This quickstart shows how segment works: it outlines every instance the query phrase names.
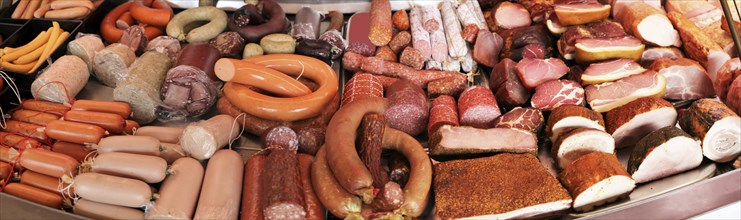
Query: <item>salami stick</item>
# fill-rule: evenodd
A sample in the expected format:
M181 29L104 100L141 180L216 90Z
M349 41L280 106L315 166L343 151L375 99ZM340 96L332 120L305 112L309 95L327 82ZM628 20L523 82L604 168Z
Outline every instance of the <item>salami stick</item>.
M392 37L393 33L392 26L391 11L390 0L372 0L371 5L370 25L369 40L376 46L384 46L388 44Z
M459 59L463 57L468 53L468 49L464 40L461 35L461 27L452 5L450 1L446 0L442 2L441 12L442 18L445 25L445 35L447 39L449 55L455 59Z
M424 6L422 7L421 8L421 14L422 24L424 28L424 30L431 33L441 28L441 21L438 19L436 19L436 16L439 16L439 11L433 6Z
M444 27L440 24L437 29L431 32L430 33L430 42L432 50L432 59L439 62L444 62L448 57L448 48L445 35ZM439 10L433 8L431 13L434 17L434 19L440 23L442 23L441 15Z
M409 14L411 34L412 34L412 46L420 52L424 60L428 60L431 55L430 34L424 28L422 22L422 8L416 7L417 8L412 8Z
M467 0L465 4L469 5L472 10L473 13L477 19L477 22L483 26L485 30L489 31L488 26L486 22L486 20L483 14L483 10L479 4L478 0Z

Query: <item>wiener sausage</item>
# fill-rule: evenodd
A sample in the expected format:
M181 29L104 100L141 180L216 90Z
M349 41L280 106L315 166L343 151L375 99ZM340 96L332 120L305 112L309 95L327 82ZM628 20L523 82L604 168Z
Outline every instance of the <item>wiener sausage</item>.
M98 112L106 113L110 113L120 115L123 119L129 118L132 114L131 108L129 104L124 102L109 101L87 100L77 100L71 105L71 110L78 110Z
M364 203L369 204L373 199L373 179L369 171L365 166L359 157L355 146L355 142L357 135L356 130L359 126L364 115L370 113L374 113L383 114L387 105L386 100L382 98L368 98L353 102L338 110L328 125L325 145L327 149L327 162L335 176L344 189L354 194L358 195L363 199Z
M52 1L50 4L50 8L54 10L55 10L78 7L84 7L92 11L95 7L92 1L88 0L79 0L75 1L71 0L55 0L57 1Z
M12 120L7 120L5 131L11 133L33 138L42 142L50 142L49 136L44 132L44 127L38 125Z
M89 166L91 171L93 172L141 180L147 183L159 183L167 176L167 162L162 158L155 156L116 152L109 152L109 153L98 155Z
M58 178L65 176L72 176L76 174L79 163L73 158L63 154L37 148L24 150L20 158L20 165L27 169L43 174Z
M80 19L90 14L91 10L86 7L71 7L73 8L69 8L53 10L48 11L44 14L44 18L49 19L69 20ZM54 1L57 2L62 2L60 1ZM53 1L52 4L54 3Z
M97 173L82 173L75 177L72 184L77 195L88 200L106 204L137 208L147 206L153 195L150 186L139 180L103 174Z
M147 136L111 136L102 139L94 146L98 154L104 154L112 152L119 152L139 154L156 156L160 156L161 146L160 141L155 138Z
M403 132L387 127L383 139L383 148L389 150L394 150L404 155L410 163L411 171L409 179L404 188L404 202L401 207L393 212L409 217L417 217L421 215L426 208L429 197L432 179L432 165L429 157L419 142L413 137Z
M213 157L209 160L205 174L197 207L195 214L194 219L237 219L239 215L240 201L242 189L243 171L244 167L241 155L235 151L227 149L222 149L215 153Z
M248 62L239 62L237 65L235 61L231 63L238 69L231 71L217 71L216 76L223 81L237 83L255 87L258 89L277 95L284 97L297 97L307 95L312 92L307 86L279 71L256 64ZM217 64L217 68L225 68L218 65L227 65L220 59Z
M63 192L65 196L75 195L71 188L65 190L69 184L65 183L59 183L61 182L60 178L57 178L42 174L29 170L27 170L21 174L20 183L42 189L52 192L58 193L61 195Z
M195 159L187 157L183 157L175 161L172 165L172 172L161 185L159 193L160 197L154 202L154 206L146 213L146 219L161 219L165 218L174 219L188 219L192 218L196 205L199 196L199 192L204 174L203 166Z
M53 114L41 112L30 110L19 109L19 110L14 111L11 118L18 121L30 123L42 126L44 126L51 121L60 119L59 117Z
M92 151L85 146L80 144L72 143L61 141L57 141L51 146L51 151L59 153L64 154L73 158L79 162L84 161L87 155Z
M81 199L76 201L73 207L73 213L79 215L95 219L119 219L123 220L128 219L144 219L144 212L140 210L132 208L113 205L103 203L95 202L85 199Z
M166 143L161 143L162 148L163 150L161 151L159 156L166 160L168 164L171 164L178 159L186 156L185 152L180 145L176 144Z
M338 87L338 81L337 76L329 65L319 60L301 55L281 54L273 54L243 59L242 61L231 59L220 59L216 64L215 70L218 75L227 74L235 71L248 62L268 67L293 76L302 76L320 84L319 88L311 94L299 97L279 98L262 95L243 85L229 82L224 86L224 93L228 100L243 111L264 119L283 121L293 121L310 118L319 115L327 104L332 100L337 93Z
M311 178L311 168L314 161L314 157L310 155L301 153L298 154L299 168L303 189L305 205L306 215L306 220L324 220L325 218L324 212L325 214L324 208L318 198L312 185Z
M39 141L32 138L17 135L5 132L0 132L0 144L16 148L17 149L33 148L41 146L41 144Z
M22 109L30 110L47 113L53 114L58 116L62 116L65 112L70 110L70 107L63 104L55 103L41 100L33 99L22 101L21 106Z
M244 167L244 176L243 180L244 186L242 190L241 211L240 219L245 220L263 220L262 207L260 200L262 196L261 189L261 181L263 174L265 160L266 156L262 154L253 154Z
M360 198L350 193L342 187L334 175L327 162L326 152L328 147L322 146L317 153L314 162L311 167L311 179L313 187L319 199L324 206L326 206L329 212L336 217L349 219L358 218L362 218L360 215L363 203Z
M131 16L141 23L156 26L166 26L170 20L173 16L173 12L172 8L168 5L166 1L162 0L153 0L151 4L151 8L144 5L144 0L135 0L130 7Z
M110 133L114 134L118 134L123 133L124 129L126 125L125 119L119 115L110 113L87 111L72 110L65 113L64 118L65 121L77 122L82 123L96 125L104 129Z
M153 137L157 139L161 142L167 143L171 143L175 144L179 142L180 138L183 133L184 128L174 127L152 126L145 126L137 129L134 135L139 136L146 136Z
M24 199L31 201L38 204L57 209L61 208L63 199L61 195L41 189L19 183L11 183L6 186L4 192L11 195Z
M58 140L63 141L80 144L95 144L99 142L107 133L104 129L98 126L94 125L67 121L57 120L49 123L48 124L45 130L46 135L51 138Z

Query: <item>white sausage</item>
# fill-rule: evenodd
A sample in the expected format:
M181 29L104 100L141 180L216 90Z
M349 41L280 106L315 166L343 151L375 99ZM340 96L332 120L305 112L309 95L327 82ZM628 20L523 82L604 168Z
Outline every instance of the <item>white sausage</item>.
M229 141L237 137L240 131L239 127L232 116L221 114L222 115L217 115L207 120L192 123L186 127L180 140L180 144L190 157L200 160L204 160L210 158L216 151L229 143Z
M159 193L159 198L154 202L154 206L146 213L145 219L188 219L192 218L196 205L199 196L199 192L203 178L204 173L203 166L197 161L192 158L184 157L175 161L171 167L171 173L161 185Z
M179 142L180 136L182 135L184 128L173 127L151 126L144 126L137 129L135 133L136 136L148 136L153 137L158 139L164 143L171 143L175 144Z
M81 200L76 201L73 209L73 213L90 218L97 219L116 219L125 220L144 219L144 212L137 209L107 204L95 202L84 199L79 199Z
M165 179L167 171L167 162L162 158L155 156L116 152L111 152L97 156L91 166L93 172L100 173L141 180L148 183L158 183Z
M75 177L73 181L74 190L77 195L88 200L97 202L134 208L143 207L147 205L152 197L152 190L147 184L139 180L96 173L83 173Z
M244 163L240 154L235 151L227 149L222 149L217 152L210 159L208 163L195 216L194 219L237 219L239 214L243 175Z

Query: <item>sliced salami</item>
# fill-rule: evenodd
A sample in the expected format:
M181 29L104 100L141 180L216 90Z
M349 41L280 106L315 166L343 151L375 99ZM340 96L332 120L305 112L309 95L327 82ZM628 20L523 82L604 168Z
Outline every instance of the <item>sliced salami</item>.
M441 95L433 100L431 105L430 112L430 116L428 126L428 136L431 136L440 127L444 125L448 125L459 126L458 111L456 101L452 96L445 95Z
M492 92L487 88L480 86L475 86L467 89L460 96L458 104L458 108L460 115L460 124L466 126L470 126L478 128L491 128L495 119L501 115L497 102Z

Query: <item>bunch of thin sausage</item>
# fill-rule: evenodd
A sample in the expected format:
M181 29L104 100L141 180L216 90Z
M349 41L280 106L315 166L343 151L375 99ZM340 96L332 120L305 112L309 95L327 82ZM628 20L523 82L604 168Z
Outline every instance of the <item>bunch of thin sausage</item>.
M20 19L43 18L59 20L80 20L88 15L105 1L102 0L20 0L10 18L16 19Z

